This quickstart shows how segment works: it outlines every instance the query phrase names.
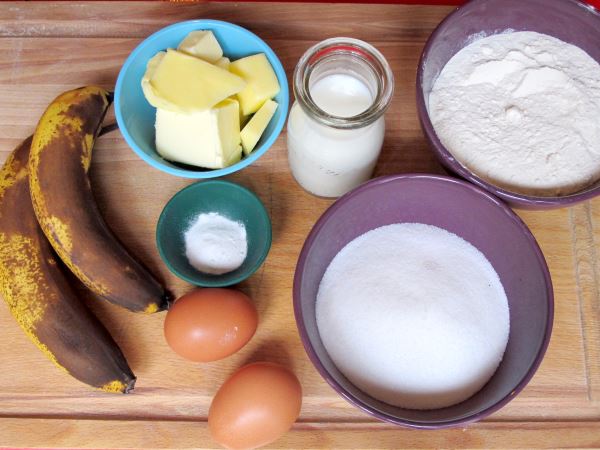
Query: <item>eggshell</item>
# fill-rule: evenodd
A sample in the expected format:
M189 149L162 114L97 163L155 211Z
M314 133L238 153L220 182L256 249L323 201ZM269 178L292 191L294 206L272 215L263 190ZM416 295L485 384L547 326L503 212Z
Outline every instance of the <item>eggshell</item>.
M258 320L257 311L249 298L241 292L232 289L214 288L197 289L179 298L169 310L164 323L164 333L168 344L176 353L183 357L196 362L207 362L222 359L238 351L249 341L256 331Z
M211 435L216 442L229 449L247 449L256 448L271 443L287 432L299 416L302 400L302 392L300 383L294 374L284 367L274 363L260 362L244 366L227 379L218 391L211 404L208 416L208 423Z

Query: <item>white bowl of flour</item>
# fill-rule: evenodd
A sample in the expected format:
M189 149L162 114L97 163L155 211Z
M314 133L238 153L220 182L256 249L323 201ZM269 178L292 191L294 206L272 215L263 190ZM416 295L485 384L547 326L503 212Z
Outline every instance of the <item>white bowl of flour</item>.
M545 260L534 238L525 225L509 207L481 189L458 179L432 175L399 175L380 178L365 184L340 199L322 215L308 236L299 258L294 279L294 311L300 335L308 356L327 382L353 404L379 419L402 425L420 428L438 428L462 425L485 417L509 402L528 383L542 360L550 337L553 318L552 284Z
M433 33L424 50L418 70L417 89L418 112L424 132L437 156L446 168L503 198L514 206L533 208L559 207L595 197L600 191L600 102L600 16L582 2L573 0L474 0L450 15Z

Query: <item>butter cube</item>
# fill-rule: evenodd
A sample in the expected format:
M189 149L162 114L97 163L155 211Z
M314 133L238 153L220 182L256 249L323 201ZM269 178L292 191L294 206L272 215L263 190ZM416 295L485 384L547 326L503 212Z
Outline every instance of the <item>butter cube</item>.
M153 106L181 113L207 110L228 97L243 90L246 84L243 79L227 71L200 59L169 48L150 77L150 83L153 95L146 98Z
M221 57L221 58L214 62L214 65L221 68L225 70L228 70L230 65L230 61L229 58L225 57Z
M276 74L264 53L262 53L242 58L232 62L229 67L229 71L243 78L247 83L246 87L236 95L239 100L243 115L248 115L257 111L267 100L271 99L279 93L280 89Z
M219 44L212 31L205 30L190 32L186 38L178 45L178 50L185 53L202 59L213 64L223 56L223 52Z
M272 100L267 100L263 105L243 128L240 135L243 149L245 155L251 153L271 120L278 106L276 102Z
M239 104L236 100L226 99L211 109L189 113L181 113L157 108L156 123L156 148L158 153L167 160L213 169L222 168L239 161L241 154L240 147Z
M240 143L237 148L235 152L231 155L230 159L226 162L225 167L228 167L240 161L242 157L242 147Z
M240 109L240 127L244 127L245 125L251 117L251 115L243 115L241 108Z
M171 109L172 107L155 93L154 89L150 82L157 68L166 54L166 52L163 51L159 52L149 60L146 67L146 71L141 82L143 93L150 104L156 107Z

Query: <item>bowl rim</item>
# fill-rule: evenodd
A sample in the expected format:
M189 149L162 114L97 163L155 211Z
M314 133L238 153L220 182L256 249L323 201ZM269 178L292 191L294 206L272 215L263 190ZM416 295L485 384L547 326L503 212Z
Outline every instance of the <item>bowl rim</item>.
M155 243L162 261L172 273L181 279L196 286L207 287L225 287L240 283L248 278L252 275L261 267L269 253L272 243L272 226L270 217L264 205L257 195L249 189L239 184L225 180L207 180L192 183L176 192L165 205L162 210L158 219L155 231ZM265 227L266 238L266 243L258 260L251 268L240 275L227 281L223 280L221 275L214 276L213 280L206 282L188 276L179 271L166 255L160 242L160 236L164 231L164 223L168 214L168 210L176 199L181 195L187 191L206 187L209 185L215 185L242 192L254 201L260 212L266 219L267 227Z
M545 259L537 241L523 220L503 202L490 193L479 187L459 179L441 175L412 173L379 177L361 185L338 199L325 211L312 228L302 248L295 270L293 285L293 305L296 324L305 350L310 360L322 377L335 391L350 403L367 413L383 421L417 429L439 429L459 426L478 421L497 411L511 401L527 385L538 369L547 350L552 332L554 315L554 296L551 276ZM300 301L301 279L300 275L306 266L308 253L321 230L340 208L361 193L388 183L414 180L422 180L440 183L451 183L476 193L502 210L526 237L539 263L545 281L548 310L544 337L536 355L528 370L510 393L491 406L481 411L461 418L436 422L424 422L401 419L376 409L355 397L342 386L320 361L313 347L305 325Z
M513 192L490 183L473 173L459 162L441 142L430 119L423 90L424 67L430 52L441 32L442 27L469 5L488 1L490 0L471 0L452 11L438 24L427 40L418 62L416 78L416 86L417 112L422 130L430 142L429 146L443 166L468 181L494 194L515 207L541 209L561 208L587 200L600 195L600 182L575 193L563 196L537 196ZM581 7L589 13L594 13L600 20L600 12L590 5L580 0L567 0L573 4Z
M226 21L211 19L195 19L175 23L162 28L153 33L141 41L129 55L121 67L117 79L115 87L114 104L115 116L120 132L130 148L144 161L153 167L169 174L192 179L208 179L215 178L230 174L247 167L263 155L273 145L280 135L286 120L289 107L289 89L286 72L279 58L267 43L253 32L243 27ZM282 95L282 101L277 105L281 112L279 119L275 124L273 131L262 144L236 164L224 168L201 171L195 171L174 167L170 167L146 154L138 145L126 126L121 107L121 98L125 74L141 52L148 44L158 40L175 29L193 27L199 29L203 27L222 28L227 28L241 31L256 40L272 65L280 86L280 91Z

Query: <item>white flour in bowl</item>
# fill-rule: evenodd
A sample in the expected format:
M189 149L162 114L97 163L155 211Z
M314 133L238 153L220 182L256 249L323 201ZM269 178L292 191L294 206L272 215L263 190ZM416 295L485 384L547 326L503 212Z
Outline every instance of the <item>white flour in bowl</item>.
M509 333L509 312L507 299L499 277L484 255L475 247L456 235L435 226L412 223L387 225L368 232L350 242L335 256L325 273L319 287L316 305L316 320L321 340L335 365L355 386L375 398L392 405L415 409L431 409L445 407L461 402L479 391L495 372L504 355Z
M583 50L550 36L533 32L508 32L480 39L463 48L446 64L435 83L429 98L429 114L435 130L442 143L460 163L479 176L493 184L515 192L540 196L565 195L576 192L598 180L600 175L600 65Z

